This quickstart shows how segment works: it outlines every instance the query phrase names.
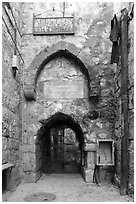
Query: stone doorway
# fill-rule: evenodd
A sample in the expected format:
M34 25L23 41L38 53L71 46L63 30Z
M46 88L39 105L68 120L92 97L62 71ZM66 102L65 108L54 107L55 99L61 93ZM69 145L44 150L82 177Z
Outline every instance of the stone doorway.
M79 125L69 116L61 113L57 113L49 119L47 121L39 131L38 134L37 149L41 149L41 152L37 150L37 159L39 158L41 161L41 167L38 169L41 169L41 174L43 173L48 174L77 173L81 173L82 169L82 148L84 143L82 130L81 129Z
M57 127L49 129L51 130L47 133L47 137L44 138L43 143L45 144L43 144L45 148L43 150L43 166L42 164L43 169L43 173L79 173L81 170L81 151L79 148L79 143L76 137L76 133L73 130L66 126L59 126Z
M26 133L24 135L23 156L24 180L33 182L37 181L44 172L48 172L52 173L53 170L49 167L54 165L55 156L47 156L47 149L49 154L55 155L53 148L54 148L55 143L51 143L51 137L53 128L63 128L65 129L70 128L78 142L78 155L79 160L78 165L73 162L76 167L75 169L81 169L81 172L86 182L92 182L95 164L96 146L97 132L95 132L96 126L94 119L97 119L89 113L94 110L94 98L97 98L97 91L95 88L95 95L92 102L90 102L92 95L92 89L90 89L90 83L91 83L88 70L89 64L85 67L84 63L86 58L83 58L87 55L82 55L81 59L74 55L80 51L72 44L61 42L48 50L48 56L45 55L45 51L41 52L34 60L37 64L34 70L38 70L34 75L33 87L30 80L29 84L24 91L25 97L29 102L24 107L25 114L24 115ZM60 163L68 163L64 156L64 159L60 159ZM66 170L71 169L72 164L67 166ZM56 138L59 138L58 144L60 144L60 137L58 137L58 132ZM58 147L56 144L57 153L59 156ZM59 166L59 159L57 159L57 166ZM27 148L31 151L27 152ZM28 142L29 143L28 147L26 148ZM74 149L73 145L71 149ZM72 157L69 154L68 157ZM29 147L30 145L34 148ZM75 48L73 53L73 48ZM64 46L61 45L64 43Z

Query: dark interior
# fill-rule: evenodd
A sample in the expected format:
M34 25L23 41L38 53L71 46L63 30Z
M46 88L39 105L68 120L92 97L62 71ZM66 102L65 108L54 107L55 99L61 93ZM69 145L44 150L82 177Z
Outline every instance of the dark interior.
M78 123L75 122L73 118L67 115L60 113L58 113L53 116L47 120L43 127L42 133L40 134L40 138L42 146L42 169L43 173L49 173L47 174L54 173L80 173L81 169L81 165L83 138L82 131Z

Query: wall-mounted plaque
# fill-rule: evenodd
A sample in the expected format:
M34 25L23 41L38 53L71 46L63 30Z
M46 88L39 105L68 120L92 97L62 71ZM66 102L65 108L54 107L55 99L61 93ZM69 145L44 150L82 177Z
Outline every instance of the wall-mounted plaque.
M45 18L41 18L34 16L33 17L33 35L45 35L68 34L73 34L75 33L74 24L74 17L55 17Z
M58 80L54 80L52 81L46 81L44 84L44 94L46 99L71 99L82 98L86 98L85 94L84 85L84 81L80 80L69 81L67 80L62 80L56 81Z

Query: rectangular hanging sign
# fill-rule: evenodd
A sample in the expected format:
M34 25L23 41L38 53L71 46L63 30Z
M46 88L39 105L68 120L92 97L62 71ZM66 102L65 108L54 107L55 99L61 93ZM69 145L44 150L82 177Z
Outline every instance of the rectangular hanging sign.
M74 22L74 17L58 17L44 18L40 18L33 16L33 35L50 35L63 34L61 35L68 34L73 34L75 33Z

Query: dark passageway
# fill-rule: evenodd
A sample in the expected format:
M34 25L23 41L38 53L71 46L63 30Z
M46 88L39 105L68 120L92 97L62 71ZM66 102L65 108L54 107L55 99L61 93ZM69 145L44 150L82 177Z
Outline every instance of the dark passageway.
M63 173L81 173L82 157L82 147L84 142L83 140L82 131L78 123L76 123L73 118L69 116L61 113L56 113L56 114L47 120L44 126L42 134L40 136L41 145L42 169L42 173L49 174L56 173L54 174Z
M43 173L77 173L80 171L81 159L81 152L79 148L79 144L76 138L76 135L74 131L66 126L57 126L59 127L51 128L46 134L45 132L45 136L43 139L43 166L42 164L43 169Z

